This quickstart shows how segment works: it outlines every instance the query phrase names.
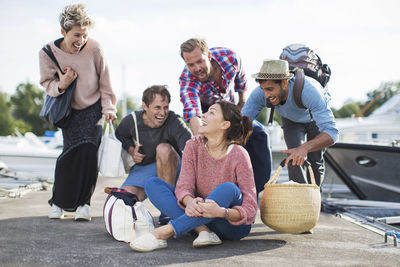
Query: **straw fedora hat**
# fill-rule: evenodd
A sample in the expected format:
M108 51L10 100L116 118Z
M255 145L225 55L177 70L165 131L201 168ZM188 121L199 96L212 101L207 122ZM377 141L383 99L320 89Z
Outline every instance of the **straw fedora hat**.
M289 72L289 69L288 62L284 60L280 60L264 59L263 64L260 69L259 73L253 74L252 77L256 79L265 80L280 80L291 79L293 76L293 74Z

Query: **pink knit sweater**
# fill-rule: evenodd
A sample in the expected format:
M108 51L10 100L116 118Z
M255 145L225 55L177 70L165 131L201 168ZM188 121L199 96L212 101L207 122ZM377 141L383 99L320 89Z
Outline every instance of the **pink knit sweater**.
M56 46L52 40L49 44L61 68L70 67L78 73L77 83L72 104L72 108L80 110L89 107L101 98L102 110L102 114L112 113L116 114L116 97L111 86L108 66L103 55L102 47L94 40L89 38L84 48L77 54L70 54L65 52ZM61 95L58 91L59 80L54 77L57 72L57 67L44 51L40 50L39 54L40 72L40 83L45 89L47 94L54 97Z
M212 192L216 186L226 182L231 182L237 185L242 193L243 197L242 205L232 207L240 212L241 216L241 220L236 222L230 221L231 225L251 224L254 222L257 211L257 204L256 191L251 163L248 153L241 145L235 145L228 154L221 158L216 160L208 154L203 141L198 141L194 139L187 141L183 154L181 170L179 178L176 185L175 194L178 200L178 204L183 208L181 201L186 196L206 198Z

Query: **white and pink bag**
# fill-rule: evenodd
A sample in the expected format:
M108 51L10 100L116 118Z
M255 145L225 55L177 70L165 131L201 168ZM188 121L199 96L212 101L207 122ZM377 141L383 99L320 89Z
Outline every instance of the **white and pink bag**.
M130 242L140 235L150 232L154 229L154 222L153 218L142 202L138 201L137 196L123 189L115 188L110 188L112 189L105 202L103 210L103 214L106 230L113 238L119 241Z

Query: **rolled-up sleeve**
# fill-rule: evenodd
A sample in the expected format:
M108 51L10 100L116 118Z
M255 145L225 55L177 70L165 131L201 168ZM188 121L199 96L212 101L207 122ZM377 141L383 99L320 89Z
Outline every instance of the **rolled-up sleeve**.
M242 62L241 58L237 56L236 58L237 62L237 73L235 77L235 91L238 92L245 92L247 89L247 81L245 73L242 66Z
M328 99L324 96L323 89L317 86L309 86L309 83L305 83L305 86L302 93L302 100L304 105L311 111L312 117L316 124L320 132L324 132L330 136L336 144L339 137L339 130L337 129L335 119L332 111L329 105Z
M201 117L202 113L201 108L201 101L199 96L199 92L201 88L200 82L194 81L186 77L182 74L179 80L180 88L180 95L181 101L183 105L183 117L186 122L189 122L192 117Z

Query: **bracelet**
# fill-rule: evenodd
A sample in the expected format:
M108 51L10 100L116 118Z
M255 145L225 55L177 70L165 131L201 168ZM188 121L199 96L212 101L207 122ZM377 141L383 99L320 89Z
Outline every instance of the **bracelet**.
M229 216L229 208L226 208L225 211L225 219L228 220Z

